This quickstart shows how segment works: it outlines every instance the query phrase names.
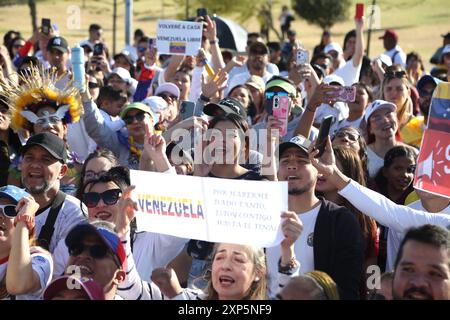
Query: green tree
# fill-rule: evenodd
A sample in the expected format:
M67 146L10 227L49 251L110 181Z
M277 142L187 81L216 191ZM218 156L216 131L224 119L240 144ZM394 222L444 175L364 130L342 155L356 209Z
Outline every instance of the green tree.
M348 17L349 11L352 1L350 0L292 0L293 8L299 16L303 18L310 23L319 25L323 29L329 29L337 22L346 20Z
M184 19L186 16L186 5L189 5L188 11L188 15L192 17L196 15L196 9L203 7L207 9L210 15L215 14L225 16L231 16L238 22L242 23L253 17L267 17L267 19L257 19L262 27L267 27L267 25L262 24L268 24L268 26L280 38L278 31L274 28L271 10L274 4L278 2L277 0L254 0L250 1L246 0L174 0L175 4L180 8L180 12L177 18Z

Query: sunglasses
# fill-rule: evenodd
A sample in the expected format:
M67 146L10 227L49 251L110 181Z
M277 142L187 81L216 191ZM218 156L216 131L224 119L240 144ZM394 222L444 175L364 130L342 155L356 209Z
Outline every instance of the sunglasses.
M88 86L90 90L91 89L99 88L99 84L94 82L88 82Z
M285 92L265 92L265 98L268 100L272 99L275 95L278 96L289 96L289 93Z
M105 191L102 193L92 192L88 192L83 194L83 203L89 208L93 208L97 206L101 198L103 202L103 203L107 205L115 205L118 201L122 195L122 191L119 189L113 189Z
M359 134L356 134L348 132L338 132L335 136L335 137L340 138L345 138L345 137L352 142L357 142L360 136Z
M16 206L14 205L0 205L0 208L5 216L9 218L15 218L17 215L17 213L15 209Z
M148 49L145 47L138 47L138 52L143 53Z
M401 78L399 79L406 77L406 72L404 71L389 71L384 74L385 79L386 78Z
M135 119L139 122L143 121L145 118L145 112L140 112L134 115L135 116L130 116L128 115L123 119L126 124L128 125L133 123Z
M121 267L121 263L117 257L107 246L100 244L91 245L87 245L82 243L78 243L69 248L68 247L69 255L74 257L78 256L86 250L88 250L90 256L95 259L102 259L106 257L109 253L113 257L114 261L119 268Z

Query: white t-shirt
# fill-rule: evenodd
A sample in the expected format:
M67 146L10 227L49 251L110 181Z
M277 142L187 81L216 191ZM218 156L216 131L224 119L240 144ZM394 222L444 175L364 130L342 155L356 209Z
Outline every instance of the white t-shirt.
M86 218L83 214L81 210L81 202L76 198L66 194L66 198L60 210L54 225L54 232L49 245L49 250L52 254L56 247L59 242L64 240L71 229L76 225L86 220ZM35 219L36 225L35 230L35 234L39 235L43 226L45 223L50 210L50 205L46 210L37 215Z
M384 167L384 158L379 157L371 148L369 145L366 149L368 162L367 163L370 178L374 178L378 172L380 168Z
M359 64L356 68L353 63L353 59L350 59L341 67L336 70L332 73L339 76L343 79L345 86L350 86L355 83L359 81L360 70L361 68L361 64Z
M251 77L251 75L247 70L246 72L240 73L234 76L228 83L225 94L228 95L231 90L232 89L236 86L245 84ZM266 71L263 77L262 77L265 83L273 77L273 74Z
M88 155L94 151L97 146L95 142L87 133L85 126L84 121L79 121L75 123L68 124L67 138L67 142L69 146L71 151L72 151L77 155L80 160L84 162Z
M405 232L399 232L389 228L388 234L387 245L387 254L386 271L393 271L395 262L400 246L401 242L405 236ZM423 211L427 211L423 206L421 201L418 200L408 205L408 207L417 210ZM438 213L450 215L450 205Z
M390 50L385 52L384 54L390 57L392 61L393 64L398 64L402 66L404 69L406 66L406 55L402 49L399 45L397 45L392 49ZM398 52L397 54L395 53Z
M33 271L37 273L39 278L40 284L40 288L35 292L28 294L15 296L15 300L41 300L43 292L47 286L48 286L52 279L53 261L51 255L39 252L31 253L31 259L32 267ZM5 279L8 263L7 261L0 265L0 279ZM8 297L2 300L10 300L10 297Z
M317 217L321 207L321 203L311 210L297 215L303 224L303 230L294 245L295 256L300 263L300 275L314 270L314 250L313 246L314 230ZM274 246L276 247L267 248L266 253L269 278L269 286L270 292L276 292L278 289L277 281L272 281L272 279L277 279L278 271L278 262L281 256L281 251L279 246Z

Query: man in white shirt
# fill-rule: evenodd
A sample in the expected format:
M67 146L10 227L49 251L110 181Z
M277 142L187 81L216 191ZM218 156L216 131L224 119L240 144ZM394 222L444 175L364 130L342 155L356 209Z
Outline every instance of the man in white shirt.
M387 29L383 36L379 37L379 39L383 39L383 45L387 52L383 53L391 58L393 64L397 64L402 66L404 69L406 66L406 55L398 44L398 36L396 32L392 29Z

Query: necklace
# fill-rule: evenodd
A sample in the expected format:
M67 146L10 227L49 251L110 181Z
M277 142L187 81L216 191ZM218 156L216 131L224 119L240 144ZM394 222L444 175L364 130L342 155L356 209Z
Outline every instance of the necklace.
M128 141L130 148L130 152L134 154L139 158L141 156L142 152L141 150L137 148L135 141L134 143L134 138L131 136L128 137Z

